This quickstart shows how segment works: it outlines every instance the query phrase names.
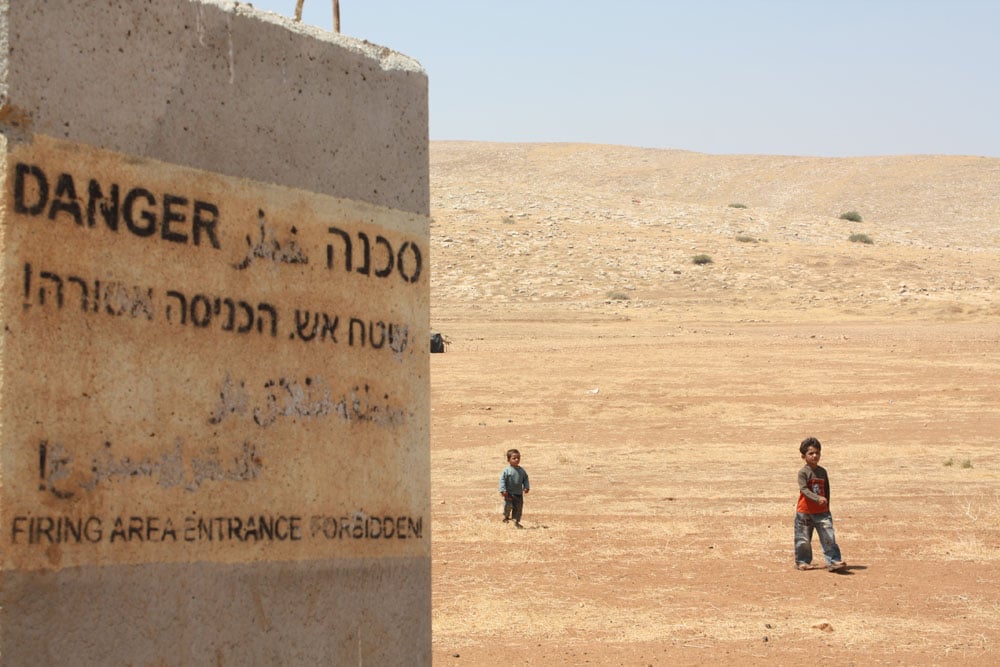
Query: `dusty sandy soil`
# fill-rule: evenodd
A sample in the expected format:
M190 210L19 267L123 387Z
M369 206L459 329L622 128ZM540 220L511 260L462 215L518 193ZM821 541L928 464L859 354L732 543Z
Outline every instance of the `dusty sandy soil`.
M1000 457L1000 160L958 157L839 159L707 155L603 146L448 143L432 143L432 327L451 341L445 354L432 355L433 628L435 665L654 665L749 664L930 665L993 664L1000 656ZM836 533L850 568L845 574L793 570L791 547L799 441L811 434L821 439L831 481ZM519 447L532 482L522 531L501 523L497 480L509 447ZM860 224L838 219L847 210L861 213ZM868 234L873 244L848 241L852 233ZM691 263L701 253L713 263Z

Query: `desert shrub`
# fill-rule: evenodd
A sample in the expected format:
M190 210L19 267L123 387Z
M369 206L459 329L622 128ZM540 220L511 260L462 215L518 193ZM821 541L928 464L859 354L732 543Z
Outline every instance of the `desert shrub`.
M512 216L505 216L501 221L505 224L513 224L516 222L514 217Z
M739 203L730 203L728 206L732 208L740 209L744 209L748 208L745 204Z
M613 291L609 291L606 296L609 300L622 301L629 300L629 296L623 292Z
M712 259L709 255L705 254L699 254L692 257L692 263L699 265L705 265L713 263Z
M860 233L854 233L849 236L849 241L857 243L869 244L870 245L874 243L872 239L866 234Z
M973 468L973 465L971 459L966 459L961 463L961 467L964 469L969 469Z
M840 219L855 222L862 222L862 216L856 211L847 211L849 212L842 213L839 217Z
M735 237L737 242L746 243L756 243L759 241L754 237L746 235L738 235Z

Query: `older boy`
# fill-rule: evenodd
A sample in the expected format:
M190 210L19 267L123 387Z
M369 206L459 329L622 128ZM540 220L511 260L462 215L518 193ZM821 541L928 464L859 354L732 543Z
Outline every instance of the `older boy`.
M821 442L812 436L802 441L799 448L801 456L805 463L798 473L799 496L794 526L795 530L794 550L797 569L802 570L812 569L812 550L811 541L814 529L817 533L823 550L827 568L831 572L844 570L846 566L835 538L832 516L830 512L830 486L827 471L819 465L821 454Z

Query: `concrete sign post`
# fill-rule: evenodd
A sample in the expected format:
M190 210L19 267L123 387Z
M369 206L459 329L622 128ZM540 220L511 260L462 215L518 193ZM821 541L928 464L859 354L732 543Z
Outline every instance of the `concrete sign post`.
M5 74L0 121L2 148L0 459L0 661L4 664L428 664L430 660L430 576L428 327L429 291L426 77L416 63L385 49L296 26L231 3L178 0L119 6L82 0L58 3L0 2Z

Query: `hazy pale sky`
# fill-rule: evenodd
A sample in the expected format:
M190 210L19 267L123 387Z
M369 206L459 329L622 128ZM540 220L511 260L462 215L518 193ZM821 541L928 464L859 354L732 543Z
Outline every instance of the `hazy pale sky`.
M429 77L430 139L520 142L583 142L680 149L719 154L749 153L824 156L950 154L1000 156L1000 0L473 0L340 0L341 33L395 49L421 62ZM303 22L332 30L332 0L304 0ZM254 0L254 7L292 17L296 0Z

